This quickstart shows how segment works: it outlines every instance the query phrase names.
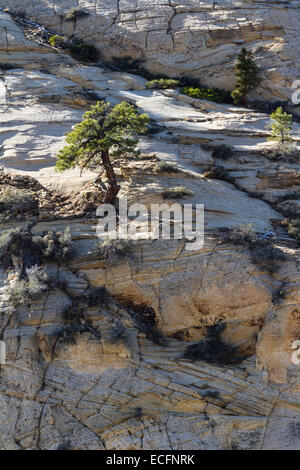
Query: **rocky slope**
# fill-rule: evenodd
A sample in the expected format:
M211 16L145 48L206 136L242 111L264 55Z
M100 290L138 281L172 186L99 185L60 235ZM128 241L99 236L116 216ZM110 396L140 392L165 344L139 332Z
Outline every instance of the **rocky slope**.
M15 256L12 269L1 269L1 336L7 346L7 360L0 373L0 449L246 449L299 448L300 392L299 367L291 362L292 342L300 338L298 244L278 225L288 208L298 215L300 164L269 161L257 151L265 146L268 116L252 110L187 98L175 91L150 91L145 89L145 80L139 76L78 63L68 55L28 39L9 14L0 11L0 63L10 63L10 68L2 66L1 89L1 186L30 190L39 202L40 216L30 215L35 235L52 230L60 232L69 226L72 239L70 254L65 262L49 261L45 266L50 285L40 297L10 311L6 287L14 286L23 261ZM58 178L53 169L56 154L63 144L65 134L95 99L95 94L114 103L126 99L151 116L153 132L139 142L143 158L120 161L116 166L122 185L121 195L127 195L130 202L162 202L165 189L181 186L193 191L193 195L178 201L205 203L206 239L202 250L186 251L184 241L144 241L131 247L129 255L104 259L97 249L94 212L83 218L84 203L97 204L97 187L83 185L96 176L70 171ZM288 256L274 273L255 263L251 254L245 247L220 243L219 228L251 223L260 236L271 230L277 233L276 244ZM210 327L219 323L227 324L220 339L242 352L243 360L238 364L212 364L206 361L192 361L183 357L184 350L190 343L206 338ZM225 161L215 158L203 143L225 143L233 147L233 155ZM163 11L178 9L171 25L203 7L198 5L164 5ZM66 332L66 312L76 319L78 328L69 342L60 332ZM208 168L218 165L227 171L227 181L204 176ZM27 15L37 20L41 2L23 2ZM43 22L55 30L59 16L49 12L45 5ZM103 32L96 19L110 18L113 12L101 17L104 8L99 4L95 16L95 31ZM177 171L159 172L157 166L160 160L170 162ZM300 141L300 126L295 123L292 135L296 143ZM130 2L119 1L120 13L131 8ZM277 5L283 22L282 6L271 3L272 18ZM9 221L1 225L1 232L17 224ZM10 9L19 10L19 2L8 1ZM143 13L149 8L144 4L133 7ZM52 191L59 190L65 194L55 199ZM27 217L20 216L20 225L27 226ZM225 12L216 5L213 15ZM128 44L137 36L128 32ZM244 10L239 8L235 14L243 16ZM83 20L75 27L84 30ZM219 63L211 53L211 63ZM162 342L156 328L165 336ZM176 57L166 50L171 61ZM90 9L90 1L82 6ZM275 79L271 88L276 91Z
M292 91L291 86L293 81L299 78L299 61L300 51L297 36L300 21L299 2L295 0L274 0L262 2L260 0L232 1L223 0L217 1L184 0L180 2L171 0L157 0L149 2L142 0L118 0L108 1L69 0L56 2L24 0L6 0L4 6L17 13L25 12L28 17L51 28L56 33L66 35L75 34L98 47L104 59L111 61L113 57L126 59L130 63L137 59L142 61L141 65L152 73L173 76L186 76L199 78L206 86L216 86L231 90L234 84L233 65L241 46L245 46L254 50L256 59L260 67L264 80L256 95L264 100L276 99L290 101ZM78 8L87 14L74 21L66 21L65 16L72 8Z

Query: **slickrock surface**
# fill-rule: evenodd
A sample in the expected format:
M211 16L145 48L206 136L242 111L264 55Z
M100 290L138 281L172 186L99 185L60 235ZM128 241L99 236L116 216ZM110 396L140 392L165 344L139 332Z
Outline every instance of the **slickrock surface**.
M141 65L153 73L175 76L183 75L201 78L204 84L228 89L232 89L234 78L232 67L238 53L243 45L253 49L258 63L261 67L264 80L256 95L264 100L273 99L291 100L292 90L291 86L293 81L299 79L299 66L300 48L297 34L299 29L300 13L298 0L275 0L262 2L259 0L229 1L171 0L108 0L62 0L58 2L23 0L20 6L20 0L7 0L1 5L17 13L24 11L29 18L47 26L56 33L66 35L74 34L99 47L102 57L110 61L114 58L126 58L129 63L141 58ZM74 21L65 21L65 15L73 6L89 14Z
M291 360L293 341L300 338L299 295L299 243L288 236L278 223L290 209L298 217L300 164L270 161L257 152L266 145L268 116L253 110L191 99L173 91L146 91L144 79L135 75L78 63L68 55L29 40L8 13L0 12L0 63L11 63L11 69L2 67L0 85L1 114L0 141L0 190L6 185L31 191L40 201L39 216L35 216L33 232L61 231L69 226L73 243L66 263L51 261L44 266L52 286L38 298L11 311L8 307L6 287L15 283L22 264L21 259L14 259L14 270L0 270L0 333L7 346L7 359L0 371L0 449L299 449L300 397L300 370ZM297 69L292 66L297 57L296 25L299 20L298 2L233 2L215 3L158 1L154 2L127 1L95 3L86 0L78 5L90 11L92 17L78 21L75 31L117 55L147 56L147 66L159 71L168 64L172 73L190 72L201 59L202 67L194 72L215 85L221 67L222 78L230 83L232 62L241 46L241 39L257 48L257 56L268 77L259 92L266 99L276 96L285 99L287 86ZM205 247L194 251L185 250L185 241L143 241L130 249L130 255L103 260L97 248L96 218L83 216L88 207L97 206L99 193L92 181L96 175L71 171L59 176L54 172L55 156L64 143L64 133L69 131L95 99L91 92L114 103L126 99L151 116L153 132L140 141L142 158L118 161L116 167L122 188L120 195L127 196L129 202L162 203L165 189L183 185L195 194L178 201L205 203ZM220 243L218 228L251 223L261 235L272 229L277 234L276 245L290 255L274 274L260 269L243 247ZM221 339L243 351L244 360L237 364L218 365L184 359L183 352L187 345L205 338L208 327L221 322L227 323ZM59 31L73 26L62 21L60 15L75 4L60 2L60 6L24 0L21 5L28 17ZM65 325L65 311L78 312L83 307L84 322L74 341L64 342L60 334ZM165 338L164 344L154 344L140 322L144 313L152 315ZM223 143L233 146L233 155L226 161L217 159L200 144ZM234 181L204 177L203 172L215 165L223 166ZM161 174L156 168L160 160L171 162L177 171ZM108 292L94 301L87 302L87 293L105 286ZM53 199L52 192L56 187L71 195L71 199ZM300 125L295 122L292 137L299 145ZM7 0L7 7L20 11L20 1ZM124 330L119 340L112 341L112 335L122 324ZM0 231L17 226L15 222L1 224ZM202 61L206 49L207 62Z

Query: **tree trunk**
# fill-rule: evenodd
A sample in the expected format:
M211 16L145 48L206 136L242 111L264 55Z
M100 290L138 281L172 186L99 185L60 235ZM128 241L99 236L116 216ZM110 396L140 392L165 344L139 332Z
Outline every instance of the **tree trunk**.
M120 189L120 187L117 183L117 181L113 166L111 163L109 155L109 151L104 151L106 152L101 152L101 158L106 174L108 181L108 188L103 202L105 203L109 203L109 204L113 203Z

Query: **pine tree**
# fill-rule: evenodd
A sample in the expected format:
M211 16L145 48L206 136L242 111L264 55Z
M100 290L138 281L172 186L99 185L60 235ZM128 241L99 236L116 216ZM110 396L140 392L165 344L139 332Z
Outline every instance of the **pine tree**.
M270 141L276 141L282 144L292 141L290 134L292 127L292 115L288 114L283 111L282 107L278 107L270 116L273 121L275 121L271 126L272 131L271 136L267 138Z
M260 83L261 79L258 75L259 70L253 59L253 55L252 52L247 50L248 49L243 48L238 56L238 60L235 67L236 73L236 88L232 91L231 95L234 100L234 104L246 104L246 96L249 92L257 87Z
M99 100L91 109L84 114L81 122L74 126L73 130L67 135L66 141L67 145L59 152L56 167L56 171L63 171L70 168L79 167L81 170L88 169L96 172L100 167L104 167L108 182L108 186L104 201L106 203L112 203L120 190L111 159L112 156L119 156L129 153L137 154L136 148L138 135L146 133L149 120L148 114L138 114L137 110L131 105L125 102L118 104L113 107L109 104Z

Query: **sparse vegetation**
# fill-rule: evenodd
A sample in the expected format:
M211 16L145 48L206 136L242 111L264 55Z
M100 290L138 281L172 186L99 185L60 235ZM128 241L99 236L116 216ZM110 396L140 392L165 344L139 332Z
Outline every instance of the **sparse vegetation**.
M230 159L228 158L232 157L233 152L232 147L229 146L225 144L216 144L218 145L213 145L212 150L212 158L215 158L225 160Z
M224 167L212 165L212 166L206 168L203 172L203 176L209 178L222 180L232 184L236 181L235 180L228 172Z
M18 218L18 220L23 220L26 216L33 215L38 215L38 203L33 197L30 192L23 190L18 189L8 186L6 186L0 193L0 222L6 222L13 219Z
M86 43L79 41L74 41L68 45L68 48L73 56L78 60L81 60L87 62L93 62L97 60L98 56L98 51L96 47L94 45Z
M171 89L176 88L180 86L180 81L178 80L163 78L159 78L161 79L154 79L146 82L146 87L150 89Z
M166 162L160 162L156 164L155 169L154 168L155 173L176 173L180 172L180 169L178 168L173 164Z
M50 232L37 235L32 234L30 227L24 229L18 226L17 228L2 232L0 238L0 261L4 270L13 267L12 257L22 258L23 271L36 265L40 266L45 260L50 259L63 260L67 255L71 242L70 232L68 228L63 232Z
M194 194L194 192L188 189L183 186L177 186L179 187L175 187L167 189L164 191L163 191L162 195L163 199L174 199L186 197L192 197Z
M191 360L191 361L202 360L212 364L215 364L220 366L224 365L235 364L243 361L246 357L239 353L239 350L235 346L225 343L220 336L222 332L226 329L226 323L222 323L207 327L207 337L196 343L187 346L183 354L183 358Z
M62 343L72 345L76 344L76 338L77 334L89 333L97 340L101 340L101 333L98 328L94 327L88 320L81 320L77 319L68 323L58 330L55 334L59 339Z
M272 161L280 161L288 163L296 163L300 161L300 151L295 144L289 142L285 143L278 143L271 147L262 149L260 152L261 155L267 158Z
M51 36L48 41L51 46L54 47L58 47L62 48L67 47L67 39L60 35L56 35L58 34Z
M137 110L131 105L125 102L118 104L113 107L109 104L99 100L96 104L91 106L91 109L84 114L82 122L74 126L73 130L68 134L66 139L67 145L59 152L56 167L56 171L61 171L78 166L81 170L88 169L94 171L104 167L108 182L108 188L103 203L111 203L115 200L120 188L118 184L114 168L111 162L111 156L120 157L129 154L137 154L136 147L138 142L137 138L138 134L146 133L149 120L148 115L144 114L138 114Z
M132 252L131 254L132 249L136 244L135 240L128 239L124 239L110 240L108 239L103 241L99 241L98 250L99 256L107 261L107 263L112 264L123 258L132 258Z
M291 135L292 123L292 115L288 114L283 111L282 107L278 107L271 115L270 118L274 121L271 125L271 134L268 138L269 141L274 141L279 142L282 144L288 143L292 141Z
M95 62L98 57L98 51L96 47L91 44L85 43L81 40L77 38L69 39L60 35L55 35L51 36L48 40L49 44L53 47L65 49L69 51L74 58L86 62Z
M279 268L279 263L287 260L287 255L280 249L274 246L274 242L272 238L263 237L259 237L256 233L252 225L250 224L240 227L234 227L230 229L222 229L221 236L222 243L229 243L235 245L241 245L248 249L251 255L252 262L257 265L263 270L265 270L272 274Z
M230 103L232 102L231 98L230 93L225 90L217 88L195 87L190 87L189 86L181 88L180 92L190 97L199 99L213 101L219 103Z
M248 93L256 88L261 83L261 79L258 74L259 70L253 59L253 53L245 48L243 48L238 56L238 60L236 66L236 88L232 91L231 96L233 99L235 104L246 104L246 97Z
M16 281L13 285L8 287L5 292L8 298L9 303L16 307L19 305L29 303L30 300L38 298L41 294L48 290L47 280L47 276L43 269L37 266L33 266L32 268L28 268L25 270L25 274L24 278Z
M289 235L298 240L300 239L300 218L295 218L297 219L292 219L287 222L287 228Z
M83 10L79 8L74 8L71 8L64 16L65 21L71 21L75 22L76 21L80 18L86 17L90 15L89 12Z

